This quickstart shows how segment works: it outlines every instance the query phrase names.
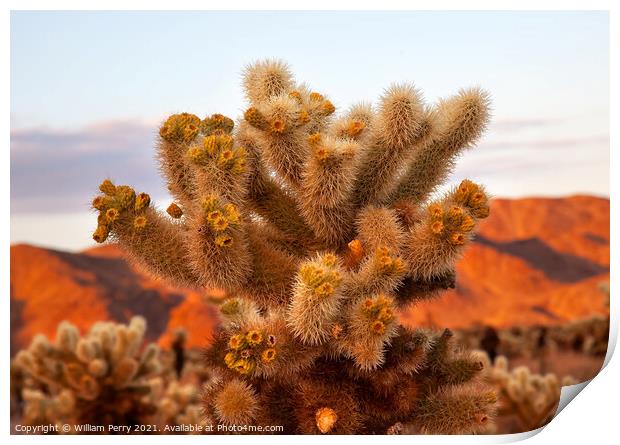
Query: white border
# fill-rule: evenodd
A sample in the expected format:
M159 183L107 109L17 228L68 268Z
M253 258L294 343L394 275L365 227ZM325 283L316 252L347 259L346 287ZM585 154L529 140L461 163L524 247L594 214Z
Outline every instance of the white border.
M2 98L2 129L5 143L0 164L2 189L1 194L2 230L0 236L4 253L0 281L3 286L2 308L6 321L3 326L4 338L2 345L3 357L8 358L1 368L5 389L9 384L9 368L8 364L10 331L8 319L10 313L9 294L9 264L10 162L10 82L8 69L10 60L10 10L111 10L196 10L201 9L224 10L280 10L308 10L313 9L328 10L516 10L610 10L610 55L611 79L616 79L620 74L617 64L620 51L618 29L620 12L616 2L601 0L579 1L574 0L554 1L549 0L493 1L486 0L470 1L465 5L463 1L426 1L384 0L379 3L366 0L351 2L339 2L332 0L317 0L310 2L299 2L268 0L260 2L260 7L253 1L206 2L195 0L179 0L168 2L160 0L142 1L116 0L86 2L77 0L54 1L10 0L3 3L0 25L2 40ZM620 390L620 366L617 359L608 362L606 366L578 397L578 401L570 404L539 434L529 433L507 436L385 436L383 440L422 443L496 443L511 442L531 437L530 443L610 443L617 435L617 413L614 406ZM222 441L228 443L245 443L249 440L258 442L281 443L290 442L291 437L255 436L249 438L242 436L188 437L182 441ZM52 443L66 443L74 441L84 441L84 437L22 436L9 436L10 441L31 443L40 440ZM117 436L112 440L124 442L169 442L171 438L164 436ZM618 323L617 299L611 298L612 329L610 339L610 353L616 343ZM616 149L618 138L617 128L610 126L611 149L610 166L612 172L618 172ZM611 80L610 122L618 122L618 88ZM611 204L611 245L615 246L619 210L612 199ZM295 436L294 440L303 444L317 441L334 443L343 439L331 437ZM9 435L9 400L4 400L0 414L3 424L3 435ZM617 281L615 273L618 256L617 248L611 251L611 288L615 290ZM610 174L610 197L618 191L618 178ZM355 436L355 442L376 442L378 438L371 436ZM94 436L87 440L94 443L107 443L108 437ZM7 389L1 393L9 395Z

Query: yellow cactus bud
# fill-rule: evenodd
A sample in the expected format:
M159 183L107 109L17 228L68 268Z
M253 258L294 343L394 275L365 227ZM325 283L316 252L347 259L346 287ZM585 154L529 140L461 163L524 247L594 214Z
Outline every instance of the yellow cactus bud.
M227 299L220 307L220 312L224 314L225 315L231 315L236 314L239 312L240 306L239 301L236 299Z
M237 207L233 204L229 203L224 206L224 211L229 222L235 224L239 222L239 213Z
M100 224L94 232L92 237L97 243L101 243L105 242L109 234L109 230L107 226L101 225Z
M193 146L188 149L187 153L188 159L194 163L199 164L203 161L203 150L196 146Z
M201 121L197 116L187 113L182 113L180 114L171 115L161 127L159 133L161 138L168 142L179 143L187 143L192 141L198 134Z
M228 227L229 223L227 219L223 216L221 216L213 220L212 224L213 228L217 231L223 231Z
M345 131L345 132L349 137L354 138L360 134L365 128L365 124L363 122L359 121L351 121L347 127Z
M317 410L315 415L316 425L320 432L324 434L329 432L332 430L338 419L336 412L332 409L327 407L322 407Z
M332 284L328 282L326 282L318 286L315 290L315 294L318 296L323 298L332 296L334 292L334 288Z
M105 197L103 196L98 196L93 199L92 204L93 208L94 208L97 210L103 210L105 207Z
M226 116L219 114L213 114L212 116L204 119L201 124L201 128L205 135L210 135L218 132L226 134L230 134L234 127L234 121Z
M371 311L374 307L375 305L373 300L369 298L367 298L363 301L362 306L362 308L366 311Z
M99 186L99 190L105 194L109 196L110 196L114 195L116 191L116 187L114 185L109 179L105 179Z
M327 159L332 155L332 150L324 146L321 146L315 150L315 155L318 161L323 161Z
M389 323L393 321L394 319L394 314L391 308L387 307L383 307L379 312L378 316L379 320L385 323Z
M279 119L275 119L271 124L271 131L274 133L281 134L285 132L287 128L286 127L286 123Z
M276 357L276 350L272 348L268 348L263 351L261 355L261 360L265 363L269 363L273 361Z
M483 207L472 209L472 213L476 218L483 219L489 216L490 212L490 208L487 206L483 206Z
M254 363L246 359L238 359L234 364L234 369L241 374L245 375L251 373L255 367Z
M305 110L301 110L299 113L298 118L298 122L301 124L305 124L309 122L310 121L310 117L307 111Z
M458 206L454 206L449 209L447 216L450 221L459 221L462 216L463 216L464 212L462 208Z
M237 174L244 173L246 170L246 162L244 158L240 158L242 159L236 159L231 170L232 172Z
M138 215L134 220L133 224L134 228L138 229L142 229L145 227L146 227L147 222L147 218L145 216L141 215Z
M322 101L324 100L324 96L321 94L317 92L311 92L309 96L310 100L313 101Z
M475 224L474 220L470 216L466 215L463 219L460 225L459 230L463 232L469 232L474 229Z
M236 350L240 349L244 346L245 342L245 338L242 334L238 334L231 337L228 344L230 348Z
M233 160L234 154L232 150L227 149L227 150L222 151L219 156L217 162L219 167L225 167Z
M208 213L207 216L208 221L209 221L213 222L222 217L222 213L218 210L215 210Z
M218 235L215 240L216 245L220 246L221 247L228 247L232 246L233 242L233 240L231 236L227 235Z
M166 210L167 213L172 217L176 219L180 218L183 216L183 212L181 208L175 203L171 203Z
M300 91L294 90L290 92L288 96L291 98L295 99L299 102L301 102L302 98Z
M325 266L330 267L332 267L336 265L338 258L335 254L331 253L327 253L329 254L325 254L322 258L322 262Z
M443 210L439 204L435 203L432 203L428 208L429 215L433 218L439 218L443 216Z
M326 115L330 115L335 112L335 107L332 103L331 101L327 100L325 101L324 101L321 107L322 112Z
M386 332L385 331L385 325L382 321L378 320L376 320L371 323L370 329L372 333L377 335L381 335Z
M438 235L442 233L444 229L444 224L440 221L433 221L430 226L431 232L436 235Z
M224 360L225 364L230 368L233 366L237 359L235 353L231 352L229 352L225 355Z
M251 107L246 110L244 114L244 117L247 122L254 127L263 130L267 129L267 122L264 116L255 107Z
M128 186L121 185L116 187L116 193L119 204L122 209L127 209L133 207L135 203L135 197L136 197L134 189Z
M315 133L308 136L308 142L311 147L315 147L319 145L317 144L320 144L322 140L322 137L320 133Z
M246 336L247 341L251 346L255 346L261 344L263 340L262 334L259 332L255 330L249 332Z
M136 211L142 210L150 205L150 196L146 193L139 193L136 197L135 206L136 207L134 207Z
M465 236L461 233L457 232L450 235L450 243L454 245L463 245L465 242Z
M105 212L106 218L108 222L112 223L117 220L117 219L119 216L119 211L115 208L110 208Z

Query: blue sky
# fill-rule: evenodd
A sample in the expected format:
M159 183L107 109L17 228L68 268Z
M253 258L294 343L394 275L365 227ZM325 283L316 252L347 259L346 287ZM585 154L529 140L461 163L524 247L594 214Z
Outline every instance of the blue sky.
M88 246L93 217L85 210L99 180L108 175L121 182L133 184L167 202L151 149L158 122L171 112L188 111L203 115L218 111L236 117L245 106L240 86L240 73L244 65L259 58L278 57L288 61L298 80L308 81L314 89L327 93L342 109L359 100L375 101L385 87L395 81L412 81L430 102L475 84L488 90L493 98L493 122L479 147L463 156L451 179L455 181L467 176L485 183L495 196L559 196L578 193L609 195L609 32L607 12L399 12L13 12L11 18L11 241L74 249ZM56 225L51 237L48 228Z

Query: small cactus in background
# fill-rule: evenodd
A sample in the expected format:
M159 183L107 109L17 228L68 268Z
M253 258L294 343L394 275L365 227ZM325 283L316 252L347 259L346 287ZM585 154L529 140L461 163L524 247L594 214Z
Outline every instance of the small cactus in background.
M161 378L157 378L150 381L153 388L151 396L152 403L156 406L157 411L154 417L155 424L158 425L158 431L164 434L180 434L184 433L195 434L202 433L198 426L204 429L206 425L202 411L200 390L196 385L190 384L182 384L175 380L170 380L164 389L164 382Z
M542 427L551 421L556 412L560 397L562 387L577 383L572 377L567 376L560 380L554 373L548 373L544 375L530 373L529 367L521 366L509 371L508 360L503 356L498 356L492 366L486 357L487 368L486 373L490 382L498 388L499 402L499 414L516 414L520 424L519 432L530 431Z
M187 287L223 289L232 298L221 304L222 324L206 357L213 374L205 387L204 408L208 419L225 424L281 424L288 433L327 434L398 432L401 424L413 424L418 431L428 433L470 433L488 428L496 396L479 381L481 361L453 350L450 330L438 335L402 327L398 324L397 310L455 285L454 265L473 236L475 225L489 214L488 196L482 187L466 179L436 199L430 195L445 180L459 154L476 142L489 122L489 98L479 89L464 90L432 107L425 104L419 91L406 83L388 88L375 109L363 103L336 117L333 101L295 81L284 62L262 61L248 67L243 78L249 106L237 124L219 113L203 119L189 113L173 114L160 126L157 153L174 202L165 214L153 207L149 196L105 179L92 205L99 213L95 241L116 240L134 260L156 276Z
M155 407L144 400L152 390L149 379L159 373L161 367L158 359L159 349L154 343L142 348L145 322L141 317L134 317L128 325L101 322L93 325L86 335L80 336L78 329L66 321L59 325L55 340L51 343L45 336L39 335L34 338L29 348L18 352L14 363L25 375L36 383L39 389L24 388L23 393L25 422L36 424L58 423L104 425L134 425L151 415Z

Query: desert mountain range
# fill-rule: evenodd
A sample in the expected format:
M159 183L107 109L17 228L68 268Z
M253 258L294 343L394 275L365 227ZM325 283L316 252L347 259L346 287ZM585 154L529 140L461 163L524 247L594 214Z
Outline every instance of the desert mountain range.
M609 199L586 196L561 198L495 199L492 204L491 216L481 224L476 239L458 265L456 289L448 291L439 299L409 309L401 315L407 324L457 328L479 323L501 327L517 325L554 324L607 312L606 299L599 286L609 281L610 241ZM217 291L202 294L185 289L174 288L146 276L126 261L118 248L112 245L71 253L22 244L12 246L10 254L11 266L11 354L26 346L36 333L53 336L59 321L68 320L85 330L95 321L107 319L126 321L134 314L142 314L148 321L148 339L166 346L174 329L183 325L188 331L189 346L205 346L217 319L216 310L208 299L218 297Z

